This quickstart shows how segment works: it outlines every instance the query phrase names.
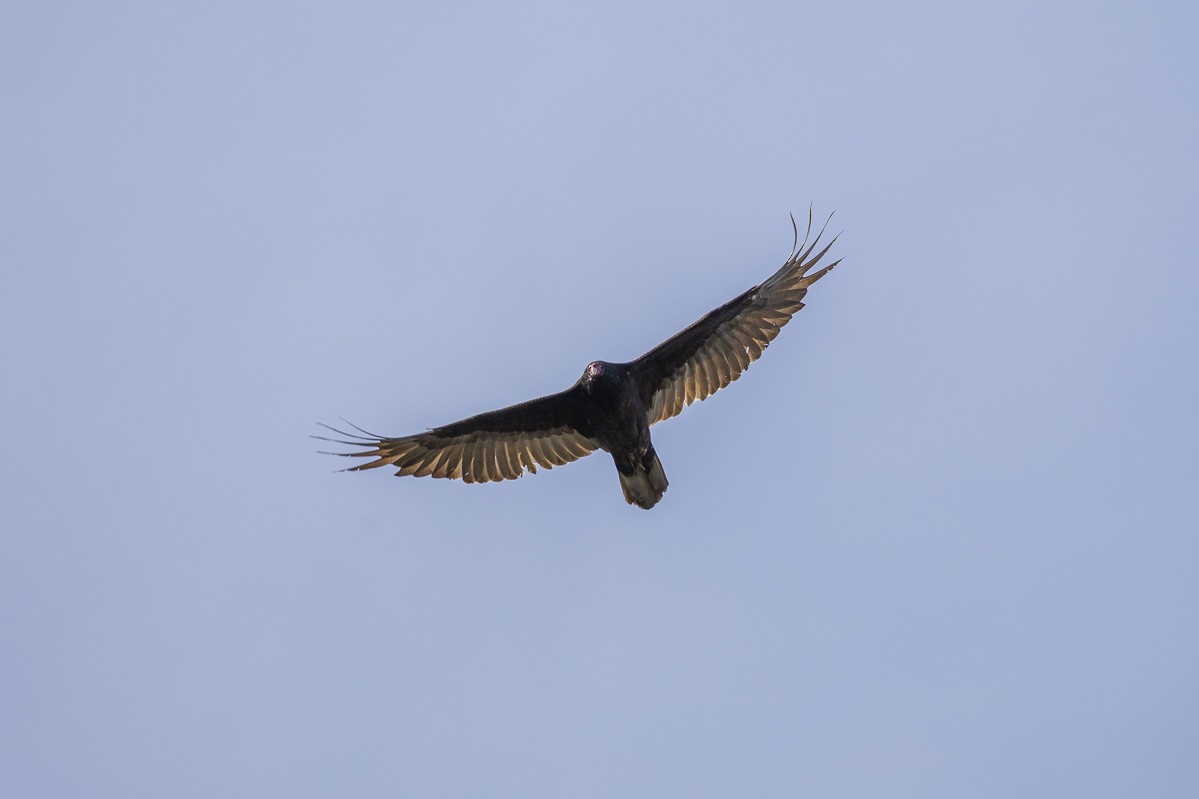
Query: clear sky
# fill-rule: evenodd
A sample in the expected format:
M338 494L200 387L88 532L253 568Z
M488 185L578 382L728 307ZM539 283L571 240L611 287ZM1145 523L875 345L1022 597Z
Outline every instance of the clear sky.
M1193 797L1199 795L1199 394L1196 237L1199 159L1193 3L522 3L497 4L8 3L0 13L0 361L7 455L0 466L0 795L7 797ZM343 473L308 435L339 418L401 436L570 386L590 359L629 360L774 271L792 245L788 212L835 214L843 265L810 292L807 307L737 384L653 431L672 488L652 512L626 506L608 455L497 486Z

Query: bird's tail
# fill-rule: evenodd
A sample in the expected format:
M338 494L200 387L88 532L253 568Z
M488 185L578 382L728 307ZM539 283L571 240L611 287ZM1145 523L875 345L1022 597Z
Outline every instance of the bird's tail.
M650 509L661 499L669 484L658 456L651 445L640 462L636 463L628 475L618 468L619 479L627 502L644 509Z

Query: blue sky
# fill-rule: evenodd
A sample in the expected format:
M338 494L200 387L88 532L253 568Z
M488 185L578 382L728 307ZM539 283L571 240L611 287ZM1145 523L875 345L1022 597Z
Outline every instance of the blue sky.
M7 796L716 797L735 796L1194 796L1199 788L1199 519L1194 227L1199 172L1194 9L1184 4L436 4L27 4L0 11L0 357L7 428L0 566L0 794ZM341 473L307 436L338 417L397 436L568 387L591 359L629 360L777 269L792 243L788 212L835 214L844 265L813 289L806 308L739 382L653 431L672 488L650 513L626 506L607 455L498 486Z

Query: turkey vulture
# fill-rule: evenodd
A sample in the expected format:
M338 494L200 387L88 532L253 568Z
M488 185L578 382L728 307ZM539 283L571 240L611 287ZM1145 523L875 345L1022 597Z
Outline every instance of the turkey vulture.
M824 232L823 227L809 246L812 218L810 210L804 242L793 246L790 256L774 275L718 308L636 360L627 363L591 362L571 389L483 414L417 434L396 438L379 437L355 427L361 435L322 425L344 438L314 437L348 446L369 447L364 451L331 454L375 459L349 468L354 471L385 466L397 467L396 474L461 479L468 483L499 481L566 464L602 449L612 454L626 501L646 510L653 507L665 493L669 483L651 440L649 426L677 415L686 405L704 399L738 378L803 306L807 288L839 264L839 260L809 274L836 241L836 237L812 256ZM792 216L796 244L799 232Z

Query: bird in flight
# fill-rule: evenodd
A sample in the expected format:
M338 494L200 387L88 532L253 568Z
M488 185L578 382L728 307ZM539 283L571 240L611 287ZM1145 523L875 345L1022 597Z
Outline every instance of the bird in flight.
M792 216L795 236L791 255L774 275L709 313L678 334L630 363L595 361L588 364L579 380L565 391L485 413L421 433L397 438L380 437L352 425L359 433L350 433L322 424L342 438L315 438L366 450L328 454L373 460L350 467L349 472L386 466L397 468L395 474L457 479L472 483L506 480L572 462L601 449L612 454L626 501L645 510L656 506L669 484L650 437L650 426L679 414L685 406L706 398L738 378L802 307L808 288L837 265L840 259L812 272L837 239L816 251L825 228L808 244L813 224L810 210L804 241L798 244L798 229Z

